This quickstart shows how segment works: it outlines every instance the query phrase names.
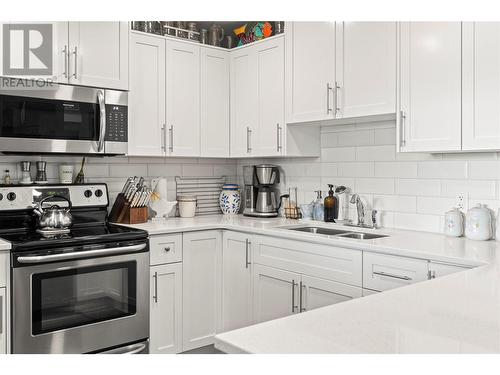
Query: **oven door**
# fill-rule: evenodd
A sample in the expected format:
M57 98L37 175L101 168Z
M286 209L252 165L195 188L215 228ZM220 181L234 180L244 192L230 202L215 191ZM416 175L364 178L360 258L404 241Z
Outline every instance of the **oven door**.
M97 351L147 339L149 335L149 287L148 282L149 252L138 252L129 254L125 253L104 257L38 264L43 261L44 256L17 256L16 262L27 265L13 268L13 353L85 353ZM78 255L86 256L83 251Z
M92 88L63 85L58 85L52 90L42 91L38 90L22 91L17 90L0 95L0 152L53 153L104 154L104 147L106 127L106 114L104 90Z

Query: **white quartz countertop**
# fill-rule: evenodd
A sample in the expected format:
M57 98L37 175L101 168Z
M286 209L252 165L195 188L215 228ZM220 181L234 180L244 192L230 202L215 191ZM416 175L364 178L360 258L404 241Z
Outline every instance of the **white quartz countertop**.
M0 239L0 251L7 251L11 249L11 245L10 242Z
M479 242L460 238L448 238L440 234L399 230L380 229L375 232L390 236L372 240L360 240L344 239L286 230L282 227L298 225L312 225L332 227L341 227L335 224L276 219L255 219L243 217L210 216L188 219L174 218L161 223L134 225L153 234L212 229L224 229L303 240L313 243L320 243L421 258L460 264L481 265L476 268L342 303L220 334L214 339L218 348L229 353L485 353L500 353L500 257L495 256L500 247L500 242L492 241ZM346 228L355 231L360 229Z

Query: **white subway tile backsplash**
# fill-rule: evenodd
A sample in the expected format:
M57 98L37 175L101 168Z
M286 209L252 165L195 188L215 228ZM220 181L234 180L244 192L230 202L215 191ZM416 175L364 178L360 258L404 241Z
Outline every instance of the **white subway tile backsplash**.
M415 214L396 212L394 215L394 227L402 229L423 231L436 232L442 232L440 216L436 215L419 214Z
M186 164L182 166L182 175L188 177L209 177L213 176L214 169L212 165L187 164Z
M337 163L321 163L321 176L324 177L332 177L337 176L338 168L338 167Z
M448 211L456 206L456 200L453 198L429 197L417 197L417 213L428 214L444 215Z
M441 180L441 195L449 197L455 197L459 194L468 193L469 198L496 199L496 185L495 181L489 180Z
M321 160L325 162L353 161L357 160L356 159L356 147L338 147L336 148L323 148L321 151Z
M399 195L431 196L439 196L441 189L441 184L439 180L413 179L397 179L395 182L395 193Z
M417 177L417 163L405 162L375 162L375 166L374 173L376 177L389 177L406 178Z
M416 205L417 197L411 196L385 195L373 195L373 208L379 210L384 210L398 212L416 212Z
M356 177L363 176L370 177L374 175L374 166L373 162L343 162L338 164L338 176L343 177Z
M391 161L395 160L396 150L395 145L383 145L381 146L370 146L356 147L356 161Z
M355 187L354 191L358 193L384 194L394 194L394 179L370 178L356 178L355 183Z
M336 147L338 144L338 133L326 133L322 132L321 135L321 148L327 148Z
M117 177L140 176L147 176L147 164L117 164L115 165L110 165L109 168L110 172L109 177Z
M467 161L428 161L426 162L418 162L418 177L425 178L436 178L440 179L445 178L467 178Z
M349 131L338 133L338 146L342 147L345 146L351 146L374 145L374 130L359 130Z
M474 179L488 179L495 180L500 179L500 161L468 161L468 174L469 178Z
M166 177L173 177L182 175L182 165L170 164L148 164L148 176L153 177L157 177L161 176Z
M388 128L382 129L376 131L374 137L374 144L377 145L394 145L395 148L396 132L396 130L394 126L392 128Z

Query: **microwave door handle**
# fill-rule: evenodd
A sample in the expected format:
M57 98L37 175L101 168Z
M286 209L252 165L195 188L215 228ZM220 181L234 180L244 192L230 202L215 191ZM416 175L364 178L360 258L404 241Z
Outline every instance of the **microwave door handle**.
M106 110L105 105L104 94L103 90L98 90L97 92L97 96L100 115L99 118L100 130L98 142L98 152L103 152L106 132Z
M19 256L17 259L18 262L22 264L33 264L50 262L57 261L70 260L83 258L93 256L99 256L110 255L123 254L130 253L142 250L148 245L146 243L139 244L130 246L99 249L66 253L48 255L34 256Z

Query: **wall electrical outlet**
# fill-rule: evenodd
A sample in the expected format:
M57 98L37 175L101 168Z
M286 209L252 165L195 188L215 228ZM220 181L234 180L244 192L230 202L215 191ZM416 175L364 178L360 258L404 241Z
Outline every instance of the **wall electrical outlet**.
M464 210L466 209L467 201L467 193L460 193L456 195L456 207L460 210Z

